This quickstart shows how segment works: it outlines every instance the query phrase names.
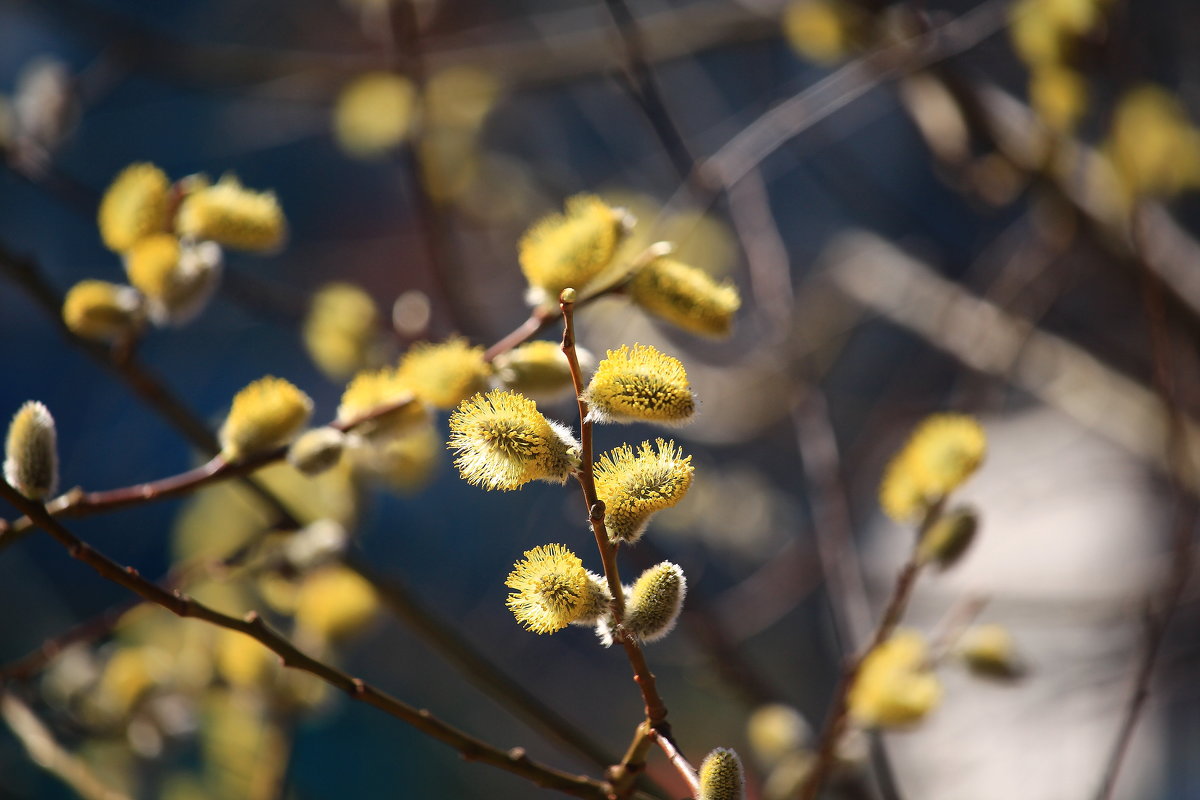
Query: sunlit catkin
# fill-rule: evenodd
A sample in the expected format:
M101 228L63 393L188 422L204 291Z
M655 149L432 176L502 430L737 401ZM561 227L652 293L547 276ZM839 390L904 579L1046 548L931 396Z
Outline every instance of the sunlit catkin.
M232 402L231 409L219 433L222 455L226 460L233 461L267 451L288 443L306 424L312 412L312 401L306 394L284 379L268 376L255 381L237 393Z
M411 81L404 77L390 72L375 71L359 75L343 88L337 99L334 111L334 132L338 143L347 154L361 159L374 159L382 157L403 142L411 130L418 107L418 93Z
M358 422L354 429L356 434L376 443L403 436L424 426L429 420L428 408L417 399L412 388L395 367L375 370L366 370L359 373L350 381L343 393L337 412L337 419L343 426ZM365 415L376 415L368 421L358 423ZM380 407L394 407L385 412L378 413Z
M450 410L467 398L488 388L491 367L484 361L484 348L470 345L465 339L455 337L440 343L417 343L400 360L399 375L409 384L420 399L439 409Z
M565 627L577 618L593 602L591 591L592 582L580 559L562 544L547 544L525 552L523 560L517 562L504 584L512 590L505 603L522 626L538 634L552 633Z
M258 192L244 188L236 177L225 175L215 184L199 188L187 195L180 205L175 222L177 232L181 235L203 240L210 240L228 248L255 251L270 251L280 246L286 236L286 224L282 210L274 194L269 192Z
M466 399L452 414L449 423L451 435L447 445L457 453L455 464L463 478L472 484L493 490L514 490L533 480L563 483L578 464L579 444L563 426L551 422L539 412L534 401L514 393L495 390Z
M305 475L317 475L335 466L341 458L345 445L345 434L333 427L320 427L308 431L301 435L290 445L287 455L287 462Z
M380 605L375 589L363 577L341 565L328 565L308 575L303 579L297 595L295 617L297 628L322 640L334 640L346 638L362 630L374 617Z
M558 342L539 340L529 342L497 357L493 363L497 378L505 388L518 392L539 402L552 401L572 392L573 386L571 373L568 362ZM594 357L587 351L577 346L576 353L582 373L588 373L594 365Z
M686 580L682 570L679 566L669 562L663 562L643 572L634 585L627 599L624 623L625 629L636 638L644 642L654 642L666 636L674 627L678 619L686 593Z
M978 469L986 453L986 434L978 421L967 415L946 413L929 416L919 425L901 450L888 465L880 490L880 503L886 513L898 521L904 522L919 519L929 508L963 483Z
M564 288L573 287L582 291L608 267L617 251L626 227L630 222L622 210L611 208L595 195L577 195L566 200L565 214L552 214L539 220L524 234L519 243L519 262L529 285L528 299L531 304L552 307L557 306L559 294Z
M48 409L40 402L28 401L15 413L8 430L5 450L4 475L7 483L27 498L40 501L46 499L55 492L58 481L58 464L55 423Z
M150 163L137 163L125 168L106 190L99 208L98 221L101 237L108 248L117 252L125 252L139 240L149 235L166 231L169 223L170 181L164 172Z
M917 561L922 564L935 563L943 570L950 568L966 554L975 538L979 524L978 513L971 507L957 507L943 514L924 532L917 548Z
M864 658L847 699L850 714L860 724L867 727L895 727L911 725L921 720L939 704L942 692L940 683L928 665L928 649L924 639L914 631L900 631L874 649Z
M63 303L62 318L68 329L78 336L99 341L112 341L128 336L137 330L144 318L142 297L133 287L97 280L84 280L76 284L68 291Z
M640 539L653 513L675 505L683 498L691 484L693 472L690 456L683 456L674 443L658 438L653 448L649 442L642 442L636 452L628 445L622 445L601 456L593 468L598 498L606 504L605 525L610 539L615 542L631 543Z
M320 287L314 295L302 331L306 350L323 373L334 379L343 380L370 363L380 327L379 312L372 298L360 287L344 282L333 282Z
M1004 626L995 623L973 626L963 633L957 644L956 651L973 674L984 677L1002 680L1014 680L1023 676L1026 670L1024 662L1019 655L1011 632Z
M718 284L706 272L666 256L653 259L637 270L626 286L626 291L633 301L650 313L687 331L707 336L727 336L731 330L733 317L741 302L736 288L728 284Z
M602 360L582 396L589 406L588 420L595 422L655 422L673 426L688 421L695 411L695 402L685 370L680 361L659 351L651 346L635 344L632 349L627 346L607 351L606 359Z
M191 320L204 308L219 283L222 263L220 247L211 242L193 242L185 244L172 234L153 234L138 241L125 255L125 268L131 284L145 295L148 313L152 321L157 325L182 324Z
M716 748L707 755L701 765L699 772L699 792L696 800L742 800L744 796L744 781L742 764L736 752L727 748Z

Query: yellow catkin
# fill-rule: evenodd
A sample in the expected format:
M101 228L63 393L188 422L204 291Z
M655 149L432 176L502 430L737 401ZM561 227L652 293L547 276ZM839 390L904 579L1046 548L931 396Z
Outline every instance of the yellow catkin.
M730 284L719 284L703 271L665 256L652 260L637 271L626 286L626 291L633 301L649 312L687 331L707 336L727 336L731 330L733 317L741 303L737 290Z
M493 363L498 378L505 388L515 391L539 401L552 401L573 390L572 377L568 362L558 342L539 340L523 344L497 357ZM577 347L576 351L582 373L588 372L594 363L594 357L585 350Z
M425 425L429 419L429 412L425 405L418 400L410 384L401 376L397 368L384 368L376 370L368 370L358 373L344 390L337 412L338 423L345 424L351 423L383 406L397 405L395 409L355 427L355 433L376 442L403 436Z
M142 301L138 292L131 287L98 280L85 280L73 285L64 299L62 314L63 321L72 332L84 338L103 341L112 341L127 336L137 330L143 319Z
M247 189L232 175L225 175L216 184L199 188L187 195L181 204L175 220L176 230L181 235L203 240L210 240L228 248L257 251L274 250L282 244L287 233L284 215L274 194L269 192L258 192Z
M857 37L857 29L861 21L855 7L840 0L793 0L787 4L783 19L783 30L788 43L797 54L806 60L825 65L833 64L845 58L852 48Z
M223 457L232 461L273 449L287 443L305 426L312 412L312 401L306 394L284 379L268 376L253 382L235 395L230 412L219 433Z
M695 410L695 401L682 363L650 346L635 344L632 349L627 346L608 351L606 357L599 365L583 395L589 407L589 420L596 422L655 422L669 425L680 424L690 419Z
M451 434L448 445L457 452L455 464L463 478L470 483L492 490L514 490L533 480L563 483L578 464L579 445L564 427L550 421L540 413L532 400L511 392L495 390L466 399L451 415L449 425Z
M1014 639L1010 631L1002 625L993 624L973 626L963 633L956 646L957 652L972 672L979 676L1004 680L1012 680L1021 677L1025 671L1024 663L1018 655Z
M575 195L566 201L565 214L552 214L539 220L523 236L518 244L520 265L530 287L529 300L533 305L556 306L560 292L570 286L582 291L609 266L621 241L627 218L621 211L611 208L595 195Z
M848 705L851 716L860 724L870 727L895 727L911 725L921 720L939 704L941 696L941 686L936 676L928 667L928 649L923 638L915 632L901 631L871 651L864 660L848 696Z
M348 568L337 565L330 565L313 572L302 580L296 599L295 616L297 627L324 640L342 639L361 631L373 618L378 611L379 599L373 587L363 578Z
M1080 73L1069 68L1052 64L1037 66L1030 72L1029 95L1031 105L1042 121L1051 129L1065 133L1074 129L1087 107L1088 91L1086 82Z
M170 193L170 181L164 172L150 163L136 163L124 169L107 189L100 203L98 222L102 239L108 248L117 252L124 252L145 236L166 231L169 223Z
M416 89L410 80L392 72L376 71L358 76L343 88L338 97L334 111L334 132L338 143L346 153L357 158L370 159L380 158L402 143L412 130L418 107Z
M1104 149L1129 196L1152 195L1170 195L1200 186L1200 132L1190 123L1180 101L1161 86L1145 85L1126 92L1117 103L1109 137Z
M596 625L606 619L611 611L612 595L604 576L588 571L588 583L583 604L572 624L586 626Z
M380 315L372 297L359 287L345 282L333 282L320 287L314 296L304 323L302 334L306 350L323 373L336 380L343 380L369 364L379 331Z
M13 417L8 430L5 447L4 476L7 483L27 498L35 500L44 500L55 492L58 481L57 437L54 420L46 406L36 401L26 401Z
M178 271L182 249L178 238L168 233L157 233L140 239L127 253L125 261L126 272L133 286L150 299L170 304L179 293L180 282Z
M742 764L736 752L727 748L716 748L707 755L701 765L698 776L699 786L698 800L744 800L744 781Z
M488 388L492 368L484 359L484 349L470 344L463 338L453 338L441 343L417 343L402 358L399 365L399 374L409 384L420 399L439 409L450 410L467 398Z
M440 435L430 423L407 432L404 436L377 443L367 448L355 448L351 450L356 471L361 475L380 481L389 488L404 493L414 493L424 488L435 476L437 467L442 459L443 449Z
M505 603L522 626L538 634L552 633L565 627L577 618L587 607L590 595L590 579L579 558L562 544L548 544L525 552L523 560L517 562L504 583L512 590Z
M605 525L611 541L631 543L640 538L653 514L682 500L691 484L693 472L690 456L684 457L673 442L658 438L653 449L649 442L643 442L636 452L628 445L623 445L602 456L593 468L598 497L606 504Z
M668 562L663 562L643 572L634 585L628 597L624 623L627 630L636 638L645 642L653 642L663 638L674 628L680 614L686 593L687 584L682 570L678 565Z
M767 766L773 766L808 747L812 737L811 728L804 716L793 706L779 703L760 705L751 714L747 721L747 738L757 760Z
M886 514L900 522L917 520L934 504L959 486L978 469L986 453L986 434L978 421L968 415L947 413L931 415L919 425L901 450L888 465L880 490L880 502Z
M438 71L431 75L425 87L426 112L429 125L438 128L457 128L473 130L479 127L497 100L502 88L494 74L472 66L456 65Z
M924 533L918 545L916 557L921 564L936 563L942 570L947 569L957 563L966 553L975 539L979 523L978 516L974 509L967 507L959 507L951 510L940 517Z
M298 437L290 446L287 455L287 461L300 472L310 476L319 474L335 466L340 461L345 445L345 434L333 427L320 427L308 431Z

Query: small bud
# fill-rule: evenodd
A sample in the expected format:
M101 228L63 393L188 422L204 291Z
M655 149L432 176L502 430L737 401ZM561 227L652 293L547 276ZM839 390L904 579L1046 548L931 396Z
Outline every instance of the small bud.
M964 632L957 645L958 653L972 673L979 676L1008 681L1017 680L1025 674L1027 668L1017 652L1013 637L1007 628L998 624L988 624L973 627Z
M354 157L364 159L379 159L407 139L418 109L419 94L412 82L405 77L384 71L375 71L363 74L355 78L340 91L334 110L334 131L338 143L345 152Z
M64 300L62 312L63 321L72 332L83 338L102 341L113 341L129 335L138 328L144 317L141 295L134 288L97 280L85 280L78 283L69 290Z
M27 401L13 417L8 431L5 452L4 473L6 482L30 500L43 501L55 492L58 481L58 468L55 423L48 409L39 401Z
M288 462L303 474L311 476L319 474L335 466L341 458L345 443L345 435L335 428L321 427L306 432L297 438L289 448L287 455Z
M736 289L731 285L717 283L704 271L667 257L654 258L637 270L626 286L626 291L633 301L648 312L687 331L706 336L721 337L729 335L734 314L740 306L741 302Z
M222 264L221 249L212 242L182 243L173 235L164 233L147 236L140 240L126 253L125 268L130 281L146 298L150 318L157 325L179 325L190 321L204 308L219 283Z
M706 756L699 770L699 792L696 800L742 800L744 796L744 781L741 761L734 750L725 748L716 748Z
M947 512L934 522L924 534L917 548L917 561L922 564L936 563L941 570L946 570L958 562L965 554L974 540L978 529L978 515L974 509L967 507L958 507Z
M493 363L497 378L505 388L522 394L539 402L551 402L573 393L573 381L568 361L558 343L545 340L527 342L497 357ZM576 353L582 373L588 373L594 365L594 357L587 350L577 347Z
M106 191L101 201L98 218L101 236L106 246L116 252L125 252L141 239L152 234L166 232L168 225L170 182L165 173L150 163L138 163L128 167L120 173Z
M561 304L573 304L577 302L577 293L575 289L569 287L562 290L559 298Z
M589 406L588 420L595 422L655 422L667 425L681 424L689 420L695 411L695 402L684 367L678 360L651 347L635 344L633 348L624 345L618 350L608 350L582 396Z
M219 434L223 458L233 461L273 449L287 443L307 423L312 411L312 401L306 394L286 380L268 376L251 383L234 397L230 412Z
M274 250L282 244L286 236L286 222L274 193L246 190L235 177L226 174L216 184L198 189L185 197L180 206L176 218L176 229L179 234L201 240L209 240L233 249L260 251Z
M325 564L344 551L348 540L347 532L342 524L332 519L318 519L304 527L287 538L283 545L283 553L287 563L297 570L303 572Z
M663 562L643 572L635 584L629 596L624 624L626 629L634 636L644 642L652 642L663 638L673 629L678 619L686 593L686 579L680 566L667 562Z

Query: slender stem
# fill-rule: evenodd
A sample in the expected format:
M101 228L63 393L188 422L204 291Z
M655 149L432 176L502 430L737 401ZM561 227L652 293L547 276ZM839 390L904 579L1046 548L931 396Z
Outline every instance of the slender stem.
M0 496L23 512L64 547L72 557L86 564L107 579L123 586L143 598L183 618L193 618L250 636L278 655L284 666L310 673L358 701L370 705L407 723L423 733L454 748L466 759L479 761L517 775L542 786L577 797L601 800L608 797L609 785L590 778L570 774L531 760L520 747L504 751L467 734L434 717L428 710L413 707L371 685L301 651L290 641L274 630L254 611L242 618L226 615L178 591L169 591L144 578L133 567L123 567L70 532L39 504L26 498L6 483L0 481Z
M662 738L671 739L670 725L667 721L667 708L657 690L655 678L638 643L622 626L625 613L624 593L616 561L617 547L610 540L604 523L605 505L597 496L593 468L593 424L588 418L588 405L583 397L584 387L576 350L573 317L575 302L573 290L566 289L559 300L564 323L562 349L568 361L576 394L580 421L581 464L574 474L580 486L608 585L613 597L611 609L615 639L625 651L644 701L645 723ZM633 765L624 765L628 769Z
M654 737L656 742L664 752L688 785L693 797L698 797L700 788L696 770L678 750L672 740L668 738L655 733Z
M249 474L265 466L281 461L286 457L288 448L284 446L233 462L226 461L219 455L194 469L153 481L105 491L85 492L79 489L74 489L48 502L44 508L53 516L81 516L110 511L155 500L170 498L191 493L209 484ZM411 395L399 400L378 406L348 421L331 421L328 426L344 431L349 431L362 424L395 411L415 401ZM0 550L18 540L35 526L36 522L27 516L13 521L0 535Z
M622 760L610 767L606 772L606 776L612 786L613 794L618 797L626 796L632 789L638 777L645 769L647 753L654 737L653 728L644 719L637 727L633 738Z

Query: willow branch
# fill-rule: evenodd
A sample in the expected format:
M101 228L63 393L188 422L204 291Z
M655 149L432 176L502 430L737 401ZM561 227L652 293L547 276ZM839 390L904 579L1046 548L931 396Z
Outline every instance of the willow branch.
M24 702L11 692L0 693L0 715L34 762L59 779L85 800L130 800L128 795L106 786L83 761L68 751L56 740L49 729Z
M147 601L160 606L181 618L193 618L250 636L279 656L283 666L309 673L347 694L352 699L367 704L403 721L425 734L457 750L464 758L484 763L522 777L539 785L577 797L601 800L608 797L608 786L600 781L567 773L532 760L521 748L504 751L461 731L434 717L428 710L415 708L371 685L305 653L271 627L255 611L242 618L226 615L178 591L169 591L144 578L133 567L123 567L74 535L37 503L27 499L6 483L0 481L0 495L25 514L63 546L72 557L86 564L103 577L128 589Z

